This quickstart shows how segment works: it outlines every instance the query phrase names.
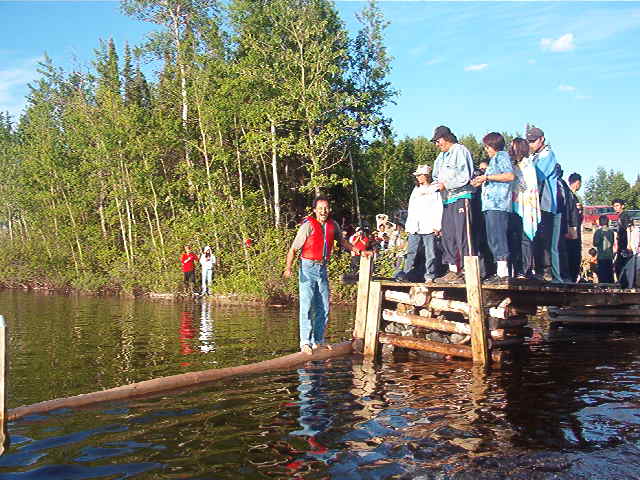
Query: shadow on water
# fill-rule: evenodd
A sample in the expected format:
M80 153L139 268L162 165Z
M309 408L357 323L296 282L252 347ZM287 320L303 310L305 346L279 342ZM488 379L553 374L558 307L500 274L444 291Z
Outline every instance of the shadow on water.
M351 357L307 363L303 368L219 382L202 389L79 410L67 410L23 419L8 425L13 444L0 460L0 479L184 478L197 479L283 479L288 478L331 479L594 479L640 478L640 396L638 384L640 346L638 329L561 329L550 332L543 320L535 320L536 334L529 348L519 352L519 362L488 375L466 363L408 359L375 365ZM172 309L173 322L167 322L165 358L178 372L187 361L191 371L202 365L202 357L223 362L227 356L258 356L295 344L296 315L253 311L253 317L243 310L239 321L230 314L196 306ZM254 339L258 347L240 342L242 335ZM333 336L348 330L349 319ZM132 355L131 368L141 365ZM139 350L141 358L156 358ZM144 343L136 335L133 343Z

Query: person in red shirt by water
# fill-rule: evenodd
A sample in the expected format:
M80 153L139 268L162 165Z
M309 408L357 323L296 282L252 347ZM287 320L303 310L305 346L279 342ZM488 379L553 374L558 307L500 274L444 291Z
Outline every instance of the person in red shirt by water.
M188 293L194 293L195 275L195 264L198 260L198 258L195 254L191 252L191 248L188 244L184 248L185 252L181 255L180 259L182 268L184 285L185 285L185 291Z

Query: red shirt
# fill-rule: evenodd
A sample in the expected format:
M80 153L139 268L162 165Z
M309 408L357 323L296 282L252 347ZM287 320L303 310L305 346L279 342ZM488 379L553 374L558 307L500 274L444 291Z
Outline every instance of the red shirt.
M194 270L194 261L197 261L198 257L193 253L183 253L180 258L182 266L182 271L185 272L189 272L193 270Z

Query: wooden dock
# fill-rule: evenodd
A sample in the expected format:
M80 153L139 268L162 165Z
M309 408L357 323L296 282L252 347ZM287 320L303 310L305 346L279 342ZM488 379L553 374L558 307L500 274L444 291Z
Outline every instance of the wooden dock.
M360 266L354 339L362 339L364 356L368 359L377 359L383 345L412 350L428 351L446 356L468 358L481 365L501 364L510 348L527 344L525 339L533 334L527 320L538 311L538 307L549 307L551 326L575 323L588 324L605 324L609 323L640 324L640 289L622 289L614 285L581 283L577 284L535 284L531 282L516 282L503 285L483 285L480 280L478 257L465 257L465 282L457 284L417 283L400 283L387 279L372 278L372 259L362 256Z

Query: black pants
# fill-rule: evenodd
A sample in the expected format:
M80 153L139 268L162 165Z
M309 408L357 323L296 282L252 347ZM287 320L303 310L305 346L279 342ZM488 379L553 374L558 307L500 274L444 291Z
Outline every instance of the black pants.
M614 283L613 276L613 260L609 259L598 259L597 264L598 283Z
M627 262L628 258L623 256L619 253L618 252L615 256L615 261L614 259L613 267L615 272L616 278L619 282L621 275L622 270Z
M551 248L553 232L554 214L549 212L541 211L541 221L538 225L538 229L534 238L534 256L536 273L540 275L544 274L545 272L550 273L551 263Z
M578 279L581 269L581 239L579 234L577 239L567 239L566 242L567 253L568 271L569 276L571 281L574 282Z
M463 257L469 255L467 235L466 209L469 204L469 200L460 199L452 203L444 205L442 220L442 239L443 253L442 260L444 264L453 265L459 264L461 267L464 261Z
M529 239L523 230L523 226L522 217L516 213L511 213L508 233L511 267L514 275L530 275L533 271L534 248L533 240Z

